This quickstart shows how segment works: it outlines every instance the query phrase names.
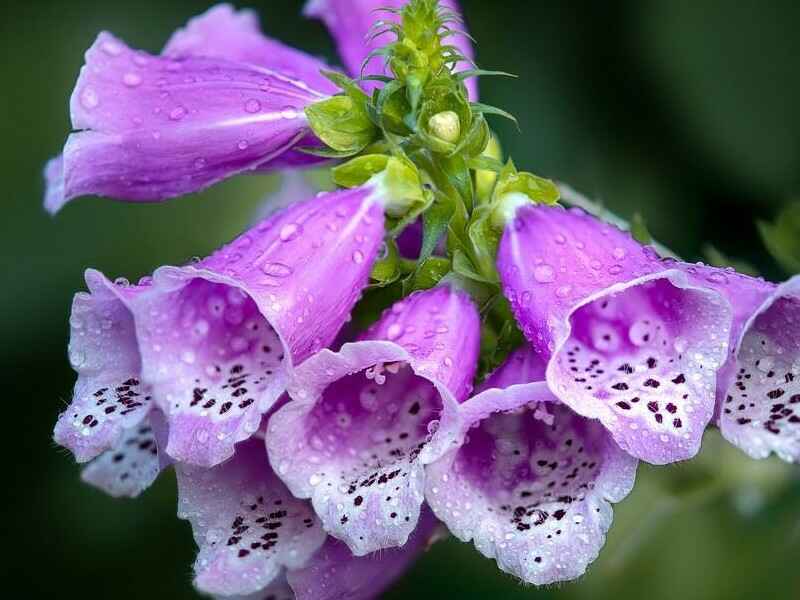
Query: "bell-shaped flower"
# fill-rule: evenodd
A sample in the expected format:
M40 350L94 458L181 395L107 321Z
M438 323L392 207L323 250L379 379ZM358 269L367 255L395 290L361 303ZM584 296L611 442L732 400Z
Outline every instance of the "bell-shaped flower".
M388 24L398 23L400 16L395 12L406 4L406 0L308 0L303 11L306 16L320 19L324 22L336 42L339 53L348 72L354 77L387 74L383 57L369 55L394 40L386 28ZM444 39L444 43L451 45L465 58L456 64L457 71L473 68L474 51L470 37L463 28L461 10L456 0L439 0L439 7L453 15L459 21L448 23L452 34ZM478 98L478 87L476 77L465 81L470 98L475 102ZM364 81L365 89L370 90L376 86L375 82Z
M731 333L731 354L720 371L717 392L717 423L723 436L753 458L766 458L772 451L787 462L800 462L800 276L796 276L782 284L778 285L737 273L731 270L700 265L681 265L692 278L717 290L727 298L733 307L734 318Z
M107 32L101 33L88 51L70 102L71 123L75 132L68 137L63 154L47 164L45 207L55 213L68 201L80 195L95 194L135 201L156 201L196 191L240 172L317 161L313 157L283 156L310 134L304 108L337 92L336 87L320 73L325 63L261 35L253 12L237 13L223 4L190 21L186 28L175 33L160 57L133 50Z
M612 520L612 504L625 498L634 484L637 460L621 450L601 423L581 416L557 400L544 381L545 364L528 346L512 354L481 386L483 391L461 405L453 436L459 444L427 467L426 498L435 513L461 541L473 541L477 549L487 557L494 558L501 569L536 585L576 579L599 554Z
M653 249L639 245L630 235L576 210L537 206L524 202L511 206L498 251L497 264L505 294L526 337L547 362L546 380L559 399L581 416L599 419L623 449L646 462L662 464L689 458L697 453L705 427L714 415L716 374L728 356L732 316L730 304L722 295L688 275L677 263L662 262Z
M266 439L271 465L297 498L310 498L327 532L345 542L356 556L382 549L403 545L417 525L424 494L424 465L442 453L448 442L436 434L438 426L454 417L456 405L469 395L477 361L480 330L478 312L467 295L445 283L433 289L416 293L390 307L379 320L355 342L344 344L338 352L323 350L298 367L288 391L293 400L278 410L269 423Z
M384 196L380 183L371 182L365 186L321 195L279 211L206 259L183 267L162 267L140 286L115 286L93 271L86 273L92 295L78 294L73 310L70 355L79 377L72 405L61 415L54 434L57 442L71 449L80 462L90 459L118 444L125 430L138 425L153 406L165 413L169 428L166 452L176 460L209 467L232 456L234 444L250 437L258 428L262 417L284 391L291 368L330 343L347 319L365 284L384 237Z
M423 510L419 526L405 546L363 557L355 557L343 543L326 535L309 502L295 498L271 469L262 440L252 439L237 446L236 453L231 459L210 469L180 463L176 465L179 497L179 516L190 521L199 551L195 564L195 585L200 591L221 597L274 598L284 600L321 600L332 599L366 600L379 597L383 590L405 571L435 538L436 529L441 526L428 509Z
M190 520L199 551L195 564L195 585L202 592L227 596L256 594L271 586L283 585L286 569L303 567L325 541L326 535L308 502L294 498L271 470L261 440L253 439L239 445L234 457L222 464L210 469L180 463L176 465L179 496L179 517Z
M156 403L169 419L168 453L177 460L210 467L232 456L234 444L251 436L259 426L262 416L284 391L292 367L329 344L340 330L367 282L372 265L384 239L383 199L372 185L325 194L281 210L205 260L182 267L162 267L154 273L151 289L140 297L135 310L143 377L151 386Z

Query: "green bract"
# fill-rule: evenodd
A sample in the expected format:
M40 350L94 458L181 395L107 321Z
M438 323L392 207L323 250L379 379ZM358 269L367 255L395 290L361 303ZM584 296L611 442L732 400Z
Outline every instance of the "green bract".
M333 181L341 187L373 186L387 216L387 251L371 273L373 282L364 303L372 312L418 289L427 289L446 277L469 291L482 308L488 344L482 365L493 367L520 336L503 306L495 260L502 230L515 206L526 203L557 203L560 191L551 181L526 172L518 172L510 159L503 164L501 148L486 119L487 114L515 118L501 109L469 100L465 78L507 73L471 69L454 74L455 65L466 60L455 47L447 44L455 16L439 8L436 0L412 0L397 13L400 22L381 23L382 32L394 33L396 40L371 54L386 63L394 77L370 77L383 83L368 97L356 82L338 73L325 73L343 92L306 109L310 126L328 148L306 150L324 156L351 158L332 170ZM418 257L401 257L394 240L409 226L420 220L423 235Z

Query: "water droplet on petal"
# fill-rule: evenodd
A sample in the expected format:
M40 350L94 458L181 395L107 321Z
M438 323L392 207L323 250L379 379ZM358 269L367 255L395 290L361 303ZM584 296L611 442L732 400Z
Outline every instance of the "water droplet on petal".
M295 107L287 106L281 109L281 116L285 119L296 119L298 116L298 112Z
M169 119L176 121L180 120L186 116L187 112L185 108L180 105L172 110L169 114Z
M262 265L261 270L267 275L275 277L288 277L294 270L289 266L279 262L269 262Z
M282 227L279 234L281 241L286 242L292 241L298 237L302 231L302 227L299 225L294 223L290 223Z
M246 101L244 107L245 111L249 113L258 113L261 109L261 102L255 98L251 98Z
M357 251L353 252L352 257L353 262L357 264L361 264L364 260L364 253L359 250L355 250Z
M126 86L131 87L135 87L139 86L142 82L142 78L138 73L127 72L123 77L123 82Z
M555 281L555 272L552 266L546 264L542 264L534 268L533 275L536 282L543 283L549 283Z
M98 106L99 102L99 98L95 90L90 87L86 87L82 92L80 98L81 103L85 108L90 110Z
M247 149L249 145L247 141L246 140L242 140L238 142L237 147L241 150L245 150Z

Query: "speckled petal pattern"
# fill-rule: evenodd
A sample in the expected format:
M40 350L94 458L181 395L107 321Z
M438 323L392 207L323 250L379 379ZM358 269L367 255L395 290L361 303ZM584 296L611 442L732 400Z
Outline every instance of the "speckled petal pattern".
M445 286L413 295L386 311L382 319L356 342L346 344L336 353L324 350L301 365L289 390L292 400L271 418L266 440L272 466L297 497L310 498L328 533L346 542L353 553L359 556L384 548L404 545L417 523L424 490L424 465L441 454L451 441L437 434L437 427L453 418L458 401L465 399L475 371L479 331L477 311L466 295Z
M199 552L195 565L195 586L203 592L228 596L261 593L274 582L279 582L286 569L302 568L324 542L326 536L308 503L293 497L271 470L261 441L253 439L241 444L232 459L211 469L181 464L176 464L179 492L179 517L190 520Z
M154 272L152 289L140 299L137 309L137 327L142 355L142 374L152 388L158 406L167 414L170 427L167 451L174 459L210 467L232 456L234 444L251 436L258 428L262 417L284 391L291 368L331 342L347 319L369 277L370 268L383 241L383 210L369 187L324 194L293 205L271 216L208 258L186 267L163 267Z
M634 482L637 461L619 448L600 423L577 415L553 396L544 381L530 381L529 377L543 365L528 347L517 352L487 382L486 389L460 406L460 422L455 435L460 444L427 467L426 498L435 513L460 540L473 542L481 553L496 560L500 568L528 582L539 585L574 579L582 575L598 554L612 519L611 503L620 501L631 491ZM508 387L491 387L503 383Z
M695 281L674 264L662 261L651 248L639 246L628 234L578 211L543 206L523 206L505 228L497 259L504 290L523 333L548 362L547 381L560 400L582 416L599 419L622 448L639 458L658 465L690 458L698 451L704 429L714 414L717 371L728 358L732 317L730 304L723 295Z

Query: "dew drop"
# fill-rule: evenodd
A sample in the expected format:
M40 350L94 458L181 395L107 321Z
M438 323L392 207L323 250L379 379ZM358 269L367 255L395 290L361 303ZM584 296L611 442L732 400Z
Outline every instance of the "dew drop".
M99 102L99 98L96 91L90 87L86 87L82 92L80 97L81 103L85 108L90 110L98 106Z
M364 253L359 250L355 250L352 255L352 259L354 263L359 264L363 263L364 259Z
M138 73L127 72L123 77L123 82L126 86L131 87L135 87L139 86L142 82L142 78Z
M555 281L555 272L552 266L545 264L541 264L534 268L533 275L536 282L543 283L549 283Z
M178 121L185 117L187 113L186 109L182 106L178 106L170 111L169 118L174 121Z
M302 231L302 227L299 225L294 223L290 223L282 227L279 233L280 241L287 242L292 241L298 237Z
M261 109L261 102L255 98L251 98L246 101L244 106L244 110L249 113L258 113Z
M287 106L281 109L281 116L285 119L296 119L298 116L298 112L295 107Z
M278 262L267 262L262 265L261 269L264 274L275 277L288 277L294 271L291 267L285 264Z
M242 140L238 142L237 147L241 150L245 150L247 149L249 145L247 141L246 140Z

